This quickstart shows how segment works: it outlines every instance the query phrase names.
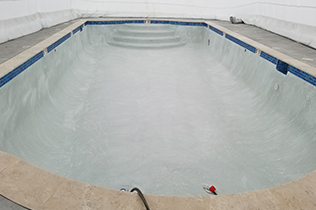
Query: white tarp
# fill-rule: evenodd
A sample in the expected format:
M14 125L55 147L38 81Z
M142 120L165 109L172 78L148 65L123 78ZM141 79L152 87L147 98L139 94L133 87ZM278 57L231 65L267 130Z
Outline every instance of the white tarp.
M0 0L0 43L26 35L37 31L43 28L50 27L54 25L74 19L78 17L77 13L70 9L71 7L71 0L56 0L52 1L48 0Z
M316 1L310 0L266 0L262 1L248 0L197 0L193 1L189 0L98 0L0 0L0 43L38 30L42 27L48 27L78 17L78 12L83 17L160 17L183 18L199 18L228 20L229 16L232 15L243 18L246 23L252 24L267 29L316 48ZM17 19L22 18L23 20Z

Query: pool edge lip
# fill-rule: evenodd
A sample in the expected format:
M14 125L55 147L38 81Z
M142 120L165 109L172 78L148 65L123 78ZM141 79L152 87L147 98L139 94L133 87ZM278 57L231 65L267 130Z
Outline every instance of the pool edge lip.
M114 209L141 209L141 204L138 197L133 194L90 185L76 181L57 175L35 166L21 159L6 153L0 151L0 177L2 181L0 185L0 194L9 199L21 205L31 209L78 209L84 206L90 207L93 209L103 208ZM266 189L235 194L215 196L173 196L145 195L148 200L149 205L156 209L228 209L231 207L243 209L253 209L254 207L266 209L294 209L302 206L306 209L312 209L316 204L316 188L311 186L316 186L316 170L301 178L282 185ZM87 21L108 21L108 19L80 19L80 20L30 48L0 65L0 79L4 76L41 52L46 55L49 45L53 49L59 45L58 41L69 34L76 34ZM291 65L313 76L316 76L316 68L315 68L250 39L207 20L189 20L192 22L204 22L213 27L223 32L223 35L228 34L256 48L257 49L286 62ZM144 20L159 20L159 18L149 18ZM118 18L114 20L125 20L128 18ZM189 21L180 19L177 21Z
M142 209L142 204L137 194L104 188L72 180L50 172L45 170L14 156L4 152L0 152L0 177L2 181L0 184L0 194L14 202L24 207L31 209L65 209L69 210L76 209L80 209L85 206L94 209L133 209ZM148 203L152 209L228 209L233 206L236 209L252 209L256 208L269 209L296 209L296 207L304 207L304 209L311 209L316 203L316 189L312 187L316 185L316 170L301 178L282 185L265 189L235 194L230 194L215 196L175 196L149 195L145 194Z

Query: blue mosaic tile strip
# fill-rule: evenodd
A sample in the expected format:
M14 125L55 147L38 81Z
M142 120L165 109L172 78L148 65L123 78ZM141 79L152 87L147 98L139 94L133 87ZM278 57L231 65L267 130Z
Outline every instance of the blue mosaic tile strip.
M73 34L77 34L76 33L83 30L83 25L80 26L73 30Z
M208 27L208 24L207 24L203 22L190 22L174 21L169 21L165 20L167 21L161 20L151 20L151 24L168 24L175 25L190 26L199 26Z
M71 33L69 33L63 37L48 47L47 46L47 50L48 54L50 52L65 41L69 38L71 37Z
M85 22L85 25L113 25L118 24L135 23L144 23L147 21L145 20L123 20L119 21L89 21ZM151 23L154 24L169 24L176 25L193 26L201 26L208 27L208 24L207 24L203 22L191 22L173 21L153 20L151 20Z
M112 25L119 24L134 23L145 23L145 20L121 20L119 21L88 21L84 24L87 25Z
M267 60L276 65L277 65L278 59L262 51L261 52L260 57L261 57Z
M209 26L209 29L213 31L222 36L224 35L223 31L220 30L212 26Z
M22 64L4 76L5 77L0 78L0 88L10 81L25 70L26 69L36 62L44 56L44 52L42 51L40 52Z
M286 75L288 71L289 66L290 65L280 60L278 60L276 68L278 71Z
M256 48L236 38L228 34L226 34L226 38L235 43L245 48L254 53L256 53Z
M202 25L202 26L207 27L208 27L208 24L207 24L203 22Z
M315 86L316 86L316 78L303 71L302 71L297 68L290 65L288 69L288 71L302 79Z

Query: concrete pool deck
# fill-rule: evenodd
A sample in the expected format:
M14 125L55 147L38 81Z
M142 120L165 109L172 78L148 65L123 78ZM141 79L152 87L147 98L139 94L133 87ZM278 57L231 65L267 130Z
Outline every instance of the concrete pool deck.
M31 209L145 209L140 199L137 194L108 189L87 184L68 179L41 169L27 162L6 153L0 152L0 175L1 181L0 194L21 205ZM312 172L304 177L286 184L267 189L243 193L229 195L184 197L176 196L167 196L145 195L151 209L231 209L316 209L316 172ZM297 53L294 47L288 47L285 43L298 44L287 39L254 27L246 25L233 25L227 22L219 21L204 21L211 25L219 28L226 33L233 34L241 40L258 48L266 51L279 58L283 58L290 63L311 74L316 75L315 69L316 65L314 61L301 58L315 58L315 50L300 45L300 49ZM72 24L63 24L56 26L55 30L43 29L44 34L37 33L11 41L0 45L1 56L5 62L0 67L0 77L7 72L19 65L33 55L46 48L49 44L54 42L82 24L88 20L82 19ZM6 49L11 47L17 50L11 50L11 55ZM29 40L33 40L34 46L31 45ZM269 34L269 39L264 38ZM24 46L29 46L26 51ZM20 41L22 38L26 41Z
M234 32L251 39L252 40L264 45L270 48L280 52L297 60L312 66L316 68L316 50L314 49L294 41L276 34L270 32L254 26L245 24L232 24L227 21L211 21L211 22L221 26Z

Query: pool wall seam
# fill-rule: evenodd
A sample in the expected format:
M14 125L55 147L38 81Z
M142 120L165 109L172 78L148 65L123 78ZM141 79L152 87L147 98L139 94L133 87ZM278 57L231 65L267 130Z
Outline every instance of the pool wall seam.
M63 43L78 32L83 30L83 27L87 25L113 25L131 23L144 24L148 23L153 24L167 24L185 26L201 26L206 27L215 33L254 53L256 53L262 58L276 65L276 70L280 71L280 67L282 69L281 73L288 72L298 77L315 86L316 86L316 68L310 66L265 46L238 34L230 31L211 22L193 21L169 20L155 20L139 19L135 20L82 20L69 27L76 26L69 33L69 28L63 29L68 33L63 36L37 53L15 68L14 69L1 76L1 70L4 64L0 66L0 88L6 84L29 67ZM291 64L294 60L297 65ZM280 54L278 56L274 54Z

